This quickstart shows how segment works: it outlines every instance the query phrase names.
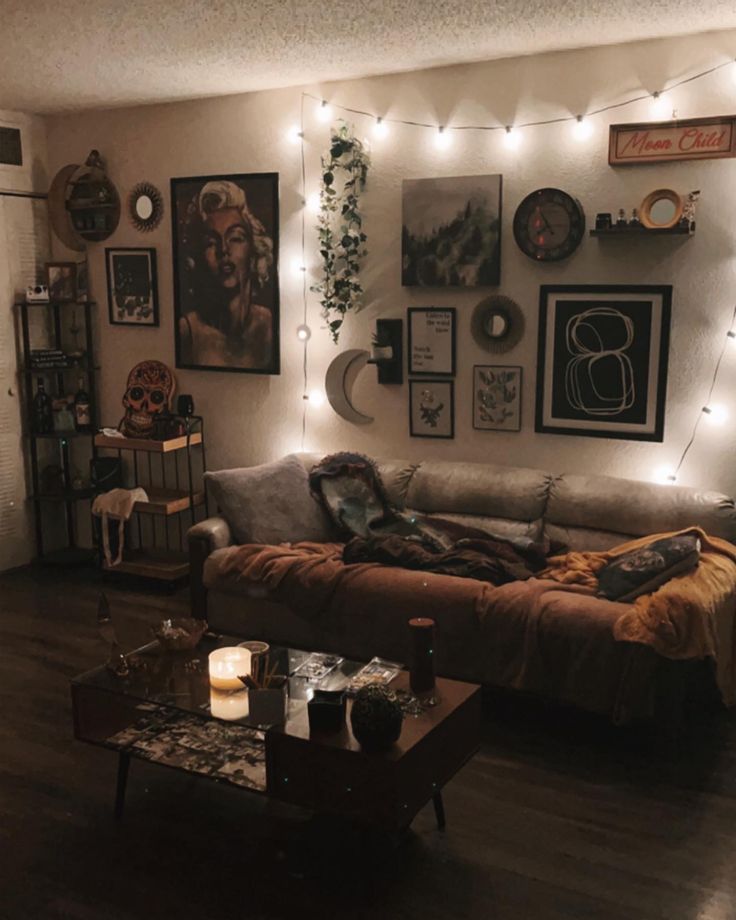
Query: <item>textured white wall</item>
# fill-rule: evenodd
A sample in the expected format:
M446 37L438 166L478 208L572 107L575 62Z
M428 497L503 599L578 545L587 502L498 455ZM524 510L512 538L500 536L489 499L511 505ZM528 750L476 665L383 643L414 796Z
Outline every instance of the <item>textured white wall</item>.
M411 304L458 307L458 372L456 378L456 440L411 439L408 433L408 387L379 387L372 367L363 371L354 388L355 405L376 417L371 426L355 427L335 416L329 406L310 410L306 448L318 450L353 448L383 456L489 461L647 479L655 466L676 461L705 395L736 296L735 210L736 160L611 169L607 164L608 123L648 119L650 106L644 102L595 118L593 137L583 144L573 139L569 125L527 129L519 152L506 151L499 133L458 132L449 151L438 152L427 130L393 126L388 139L373 143L373 165L364 199L370 254L365 268L366 308L346 324L339 348L368 347L376 317L403 317ZM66 163L82 161L91 147L99 147L123 197L139 180L150 180L164 190L168 214L152 235L137 234L125 217L107 245L154 245L158 249L161 328L148 331L108 325L105 291L104 244L90 246L92 290L99 302L104 421L117 424L127 371L135 361L148 357L174 362L169 181L170 177L235 172L279 171L281 186L281 293L282 375L274 377L177 371L179 391L193 393L198 409L207 417L211 468L264 461L299 446L301 425L301 345L293 333L301 318L301 279L291 268L299 253L301 191L298 148L284 139L299 118L300 90L294 89L192 102L54 117L48 124L51 173ZM673 329L664 445L533 433L539 284L560 283L661 283L674 285ZM576 113L647 91L734 56L736 32L585 50L341 83L311 90L335 102L387 115L437 123L519 121ZM400 288L401 182L403 178L498 173L505 177L501 291L519 301L526 315L527 331L521 343L499 361L525 367L521 433L474 432L471 422L471 366L489 359L472 341L469 329L472 308L489 290L459 291ZM569 261L540 267L519 253L510 227L516 205L529 191L548 184L566 189L581 200L591 225L597 211L636 206L652 188L702 189L694 239L652 239L643 242L587 239ZM733 426L717 431L705 426L682 471L681 482L736 491ZM735 112L736 88L731 67L672 93L679 117ZM319 386L336 349L320 326L316 296L310 295L310 387ZM315 103L306 100L308 192L315 190L328 128L317 121ZM736 381L736 347L713 400L728 401ZM357 116L353 120L359 134L369 134L370 121Z

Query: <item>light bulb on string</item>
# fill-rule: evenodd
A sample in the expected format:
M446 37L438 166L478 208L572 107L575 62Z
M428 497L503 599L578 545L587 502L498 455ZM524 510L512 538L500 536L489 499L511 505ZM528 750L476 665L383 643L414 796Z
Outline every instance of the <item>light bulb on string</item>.
M300 258L294 258L292 261L292 269L295 274L303 273L307 271L306 267Z
M296 330L296 334L299 341L306 342L311 338L311 328L305 323L298 325Z
M325 392L322 389L316 388L309 391L307 398L310 406L316 409L322 408L326 400Z
M320 192L312 192L307 198L305 202L305 207L308 212L314 214L318 214L320 210Z
M287 138L289 142L293 144L297 144L303 139L304 135L299 126L294 125L290 128L287 133Z
M668 101L661 92L655 91L652 95L650 110L651 117L656 120L666 120L671 113Z
M510 150L516 150L519 148L521 141L521 136L519 131L510 125L505 127L504 139L503 137L505 147Z
M437 149L443 150L448 148L451 144L451 140L448 132L445 126L439 126L435 138L435 145Z
M728 411L725 406L718 404L712 404L714 405L705 406L701 409L705 415L708 422L715 426L720 426L724 424L728 418Z
M736 330L732 329L727 332L727 338L729 343L732 344L736 343Z
M373 136L377 139L382 139L386 137L388 133L388 128L385 122L382 117L378 116L373 127Z
M666 485L675 485L677 478L674 468L666 465L657 467L653 472L653 481L659 484Z
M573 136L579 141L587 140L591 136L593 129L589 119L582 115L577 115L573 127Z
M317 115L319 121L325 123L330 121L333 116L333 109L326 100L322 100L320 107L318 108Z

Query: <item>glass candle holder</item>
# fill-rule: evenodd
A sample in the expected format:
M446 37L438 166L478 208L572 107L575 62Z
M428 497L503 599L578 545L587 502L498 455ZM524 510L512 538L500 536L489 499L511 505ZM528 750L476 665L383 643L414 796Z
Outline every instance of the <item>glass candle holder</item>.
M410 682L411 690L416 694L426 693L434 689L435 684L434 661L434 635L435 621L429 618L419 617L408 620L410 635Z
M228 692L210 689L210 712L213 717L228 721L234 721L246 718L249 714L249 705L248 690L244 688L240 691Z
M243 689L244 685L239 679L240 676L251 674L251 652L247 649L239 647L227 647L213 650L209 656L209 677L211 686L220 690L238 690Z

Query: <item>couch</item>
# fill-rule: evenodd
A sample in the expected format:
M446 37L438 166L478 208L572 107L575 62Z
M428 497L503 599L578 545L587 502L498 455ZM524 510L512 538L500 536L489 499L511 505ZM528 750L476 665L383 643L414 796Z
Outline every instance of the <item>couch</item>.
M541 470L482 463L378 461L380 473L392 501L401 507L471 525L503 537L553 541L575 550L605 550L636 537L696 526L736 544L736 510L732 499L717 492L674 486L665 486L604 476L552 473ZM427 608L438 624L437 671L447 676L529 691L625 722L679 707L690 686L714 685L714 664L660 659L648 646L616 641L611 628L623 605L596 598L574 598L559 596L533 630L539 653L535 673L520 678L518 663L521 646L529 643L531 626L522 624L513 636L489 618L480 623L468 602L435 610L431 604L432 578L443 577L406 572L415 579L412 599L424 589ZM196 524L189 532L192 614L206 617L216 630L303 648L333 651L364 661L375 655L405 662L407 605L391 603L382 595L380 575L362 580L359 594L343 596L323 617L305 617L297 607L278 602L263 586L219 575L217 561L233 543L232 522L219 515ZM733 668L736 598L733 593L722 600L717 617L718 668ZM319 455L299 454L298 458L306 471L319 459ZM486 590L478 582L461 590ZM240 531L241 542L256 542ZM299 523L296 519L294 540L299 538Z

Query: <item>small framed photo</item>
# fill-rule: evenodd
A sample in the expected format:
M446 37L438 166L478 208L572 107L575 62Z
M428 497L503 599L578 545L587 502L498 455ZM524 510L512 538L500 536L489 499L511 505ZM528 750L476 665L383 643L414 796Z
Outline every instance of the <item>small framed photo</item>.
M73 262L46 262L45 266L50 302L68 302L77 300L77 264Z
M409 380L410 396L410 436L415 437L450 439L454 438L454 381L437 379Z
M413 375L425 375L433 376L440 375L455 376L456 336L456 308L408 308L408 339L409 373Z
M521 431L521 402L522 368L518 366L492 365L475 365L473 371L473 428L480 430L494 430Z
M106 248L107 287L109 318L110 324L155 327L159 325L159 313L157 287L156 249L152 248Z

